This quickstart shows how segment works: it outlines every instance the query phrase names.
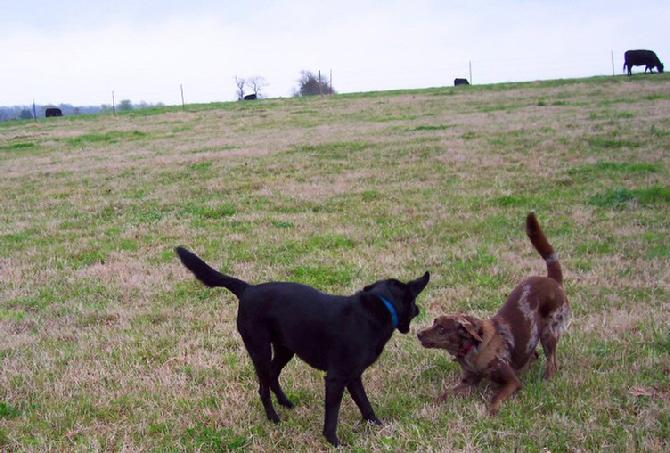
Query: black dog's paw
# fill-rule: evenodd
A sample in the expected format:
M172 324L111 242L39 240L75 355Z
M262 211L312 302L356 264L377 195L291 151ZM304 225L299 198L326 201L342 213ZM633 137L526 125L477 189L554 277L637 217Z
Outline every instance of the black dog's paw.
M340 446L340 443L338 437L335 435L330 436L325 434L324 434L326 438L327 441L336 448Z
M296 406L290 400L286 399L284 400L278 400L278 403L282 406L288 409L292 409Z
M369 420L369 422L370 422L377 426L382 426L385 424L382 421L376 418L373 420Z
M383 422L375 416L374 417L366 418L362 419L367 423L371 425L382 426L383 426Z
M326 439L329 443L335 447L339 447L340 446L340 442L337 436L336 430L334 429L329 429L324 427L323 434Z

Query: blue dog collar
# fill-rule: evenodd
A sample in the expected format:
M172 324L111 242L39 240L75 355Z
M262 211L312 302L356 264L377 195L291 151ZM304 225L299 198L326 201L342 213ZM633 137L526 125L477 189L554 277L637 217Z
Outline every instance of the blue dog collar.
M392 326L394 329L398 326L399 320L397 311L393 304L384 297L380 295L377 296L382 300L382 301L391 314L392 320Z

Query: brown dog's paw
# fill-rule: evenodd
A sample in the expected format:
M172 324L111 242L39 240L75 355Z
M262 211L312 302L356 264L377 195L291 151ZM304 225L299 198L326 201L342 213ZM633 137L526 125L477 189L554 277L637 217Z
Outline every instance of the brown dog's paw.
M450 396L450 392L446 391L441 394L435 399L435 402L439 404L444 403Z
M500 410L500 405L498 404L494 404L490 406L489 411L489 415L494 417L498 415Z
M451 395L459 397L466 397L470 395L472 393L474 386L469 384L459 384L450 391Z
M556 371L557 370L553 367L548 367L545 369L544 378L545 380L549 380L555 375Z
M473 387L469 385L460 384L453 388L454 389L446 390L436 399L436 403L442 403L452 397L465 397L469 396L472 391Z

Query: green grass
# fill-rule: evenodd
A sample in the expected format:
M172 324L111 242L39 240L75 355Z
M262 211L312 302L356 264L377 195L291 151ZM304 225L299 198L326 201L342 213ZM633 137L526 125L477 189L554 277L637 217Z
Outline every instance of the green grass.
M634 202L644 205L666 204L670 203L670 187L653 186L653 187L632 189L624 188L613 188L601 193L596 194L589 199L590 203L597 206L613 208L620 207L629 203Z
M31 142L16 142L18 143L14 143L0 146L0 150L4 151L5 150L9 151L14 150L20 150L28 148L31 148L35 146L35 144Z
M180 444L187 449L214 451L229 451L244 450L245 445L248 443L248 439L244 436L236 434L229 428L223 428L217 429L201 425L186 429L186 434L181 440Z
M0 418L15 418L21 415L21 411L9 404L4 402L0 402Z
M599 162L570 169L570 173L573 175L584 174L590 177L603 174L616 174L620 173L627 174L654 173L658 172L662 170L662 166L657 163L635 162L622 162L600 161Z
M293 411L278 408L283 423L275 426L264 417L254 371L236 327L237 299L225 290L204 288L179 264L172 249L180 243L194 250L216 268L254 283L293 280L339 294L350 294L381 278L412 279L429 269L432 281L418 300L421 311L409 335L394 334L380 358L363 376L369 398L386 427L365 426L349 395L344 395L338 432L348 451L470 451L669 450L670 291L666 282L670 267L670 115L668 74L625 76L358 93L324 97L202 104L44 121L0 122L0 439L0 451L150 450L155 451L319 451L329 449L321 434L323 415L323 374L294 359L282 373L282 386L297 405ZM545 266L526 239L523 223L529 210L535 210L561 261L575 316L571 328L558 346L559 372L550 383L542 379L543 358L521 376L524 388L504 405L498 418L484 415L495 385L485 381L473 395L436 404L435 397L458 382L460 369L443 351L422 349L415 332L440 314L464 312L491 317L524 276L545 273Z
M336 142L322 145L308 145L299 147L295 152L299 154L305 154L324 159L336 159L338 160L351 158L353 154L363 150L368 146L364 143L356 142Z
M638 147L642 144L635 140L630 140L605 136L595 136L587 139L588 145L595 148L611 148L615 149L620 148L633 148Z
M206 219L218 219L234 215L237 211L236 207L229 203L212 206L197 204L189 205L182 211L184 215Z
M139 130L125 131L117 131L113 130L100 133L90 133L81 135L67 139L68 144L71 146L82 146L88 144L115 144L124 141L141 139L147 137L147 133Z
M441 124L439 125L421 125L414 128L413 131L431 131L446 130L454 127L453 125L447 124Z
M327 289L335 288L349 285L354 274L353 270L347 267L341 268L326 266L299 266L294 268L290 271L291 279L295 281L299 281L312 286Z

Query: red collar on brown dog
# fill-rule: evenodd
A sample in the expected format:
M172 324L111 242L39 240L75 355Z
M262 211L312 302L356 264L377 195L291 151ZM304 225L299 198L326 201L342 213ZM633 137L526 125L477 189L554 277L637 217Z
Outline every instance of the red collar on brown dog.
M468 343L468 344L461 347L458 353L458 358L464 358L474 347L474 343Z

